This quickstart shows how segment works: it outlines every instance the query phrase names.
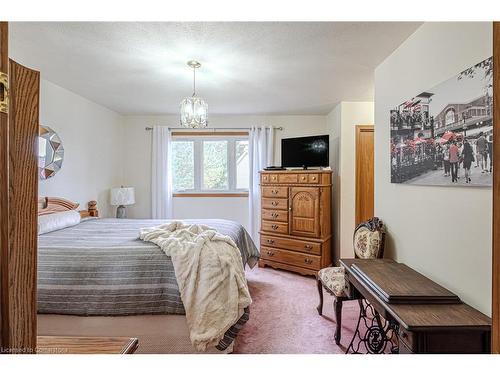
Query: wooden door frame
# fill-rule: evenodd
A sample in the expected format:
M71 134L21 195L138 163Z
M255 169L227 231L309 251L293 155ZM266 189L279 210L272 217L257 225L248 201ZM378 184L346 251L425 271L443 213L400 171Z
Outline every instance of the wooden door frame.
M9 350L16 353L35 353L37 333L37 297L37 239L38 173L37 151L38 146L40 73L9 59L9 79L10 89L9 112L9 204L9 250L7 259L9 327Z
M37 200L38 190L37 155L37 144L39 120L39 109L40 73L8 59L8 24L3 21L0 25L0 69L7 74L8 89L8 101L5 113L0 114L0 278L0 353L36 353L36 325L37 321L36 308L37 246Z
M7 340L3 337L6 335L6 311L7 304L6 299L8 295L6 292L8 280L6 270L6 262L8 251L9 236L8 207L8 196L9 192L8 181L8 114L0 111L0 351L4 346ZM8 24L5 22L0 22L0 72L4 73L8 73Z
M500 353L500 22L494 22L493 27L493 125L493 202L492 247L492 353Z
M361 215L359 211L360 206L359 202L360 198L360 193L358 185L358 176L359 170L357 166L357 159L358 153L357 146L360 133L365 132L369 132L374 133L374 125L356 125L355 128L355 186L355 226L360 222L360 217Z

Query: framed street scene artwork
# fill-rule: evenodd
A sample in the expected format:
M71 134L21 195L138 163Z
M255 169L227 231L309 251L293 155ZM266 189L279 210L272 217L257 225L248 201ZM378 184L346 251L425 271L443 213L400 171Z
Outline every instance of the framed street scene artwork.
M398 183L420 185L463 186L492 186L492 153L493 129L492 119L493 89L493 63L491 57L465 70L448 80L402 103L390 111L391 143L391 182Z

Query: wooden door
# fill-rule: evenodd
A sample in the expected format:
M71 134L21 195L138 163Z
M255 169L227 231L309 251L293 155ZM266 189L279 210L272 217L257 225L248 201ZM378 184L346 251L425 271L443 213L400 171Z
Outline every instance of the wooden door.
M290 205L289 230L291 235L310 237L319 237L320 233L320 212L319 208L320 196L320 188L312 187L291 187L289 201Z
M6 123L2 120L0 155L2 179L1 185L2 195L2 219L1 224L2 239L0 273L1 271L1 345L4 352L21 353L34 353L36 346L36 295L37 241L37 198L38 182L37 169L39 110L39 73L24 67L11 60L8 65L9 96L8 119ZM2 63L5 59L7 51L2 39ZM8 149L8 169L4 160L6 145ZM7 24L1 24L2 36L7 32ZM5 195L5 180L9 184ZM3 236L6 229L7 237Z
M356 198L355 225L367 220L374 216L374 127L370 125L358 125L356 129Z

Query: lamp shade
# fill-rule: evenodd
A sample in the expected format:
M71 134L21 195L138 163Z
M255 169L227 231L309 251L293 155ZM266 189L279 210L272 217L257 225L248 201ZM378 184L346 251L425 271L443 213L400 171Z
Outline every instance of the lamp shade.
M115 188L111 189L110 194L110 204L115 206L124 205L131 205L135 203L135 193L134 188L130 187L123 187L119 188Z

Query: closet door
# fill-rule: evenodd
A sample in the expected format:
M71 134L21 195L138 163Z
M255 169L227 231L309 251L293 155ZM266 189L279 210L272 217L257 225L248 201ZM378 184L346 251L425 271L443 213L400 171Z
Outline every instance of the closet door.
M7 109L8 121L2 120L0 134L0 157L2 180L1 229L2 237L0 262L1 282L1 346L5 352L20 353L34 353L36 348L36 292L37 260L37 198L38 182L37 171L39 108L39 73L10 60L8 66L9 101ZM0 24L2 43L1 50L2 68L6 67L7 49L3 37L7 32L7 24ZM8 146L8 169L5 158L5 146ZM5 181L9 185L5 194Z
M320 196L320 188L312 187L291 187L290 190L290 235L309 237L319 237L320 233L320 212L319 208Z

